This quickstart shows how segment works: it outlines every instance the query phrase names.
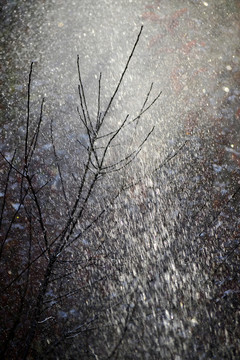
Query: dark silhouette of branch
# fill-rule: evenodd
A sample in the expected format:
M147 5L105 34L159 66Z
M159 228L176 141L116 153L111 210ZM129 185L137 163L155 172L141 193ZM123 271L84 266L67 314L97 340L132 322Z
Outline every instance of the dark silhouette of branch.
M64 183L61 169L59 161L57 154L55 145L53 135L53 122L51 119L50 126L50 133L53 150L54 155L56 162L58 170L58 173L60 178L62 190L66 205L68 212L70 211L70 206L67 197Z
M141 26L141 28L139 32L136 40L134 45L127 62L121 76L116 88L109 102L101 120L101 124L103 123L106 116L111 107L112 103L118 92L120 86L127 70L130 62L132 58L135 51L137 45L140 39L141 34L143 29L143 26Z
M29 74L28 89L27 107L27 115L26 126L25 143L25 166L27 165L28 159L28 145L29 135L30 117L30 102L31 86L31 82L33 66L33 62L31 62L30 70Z
M6 202L6 198L8 190L8 189L10 178L11 173L13 168L13 164L16 153L16 148L15 150L11 160L9 164L9 169L7 175L7 179L6 177L4 192L3 201L0 214L0 232L1 230L3 218L3 214L5 209ZM1 253L2 251L2 244L1 246Z

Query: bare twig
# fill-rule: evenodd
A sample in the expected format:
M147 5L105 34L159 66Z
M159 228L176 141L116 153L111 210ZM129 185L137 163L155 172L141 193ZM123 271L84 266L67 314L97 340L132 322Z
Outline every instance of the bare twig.
M60 165L56 150L55 144L53 136L53 122L51 118L50 127L50 133L53 150L53 151L57 166L60 179L62 190L68 212L69 212L69 208L70 208L66 193L65 187L63 179Z
M38 122L32 138L32 140L29 147L28 152L28 156L27 154L28 160L28 167L30 163L33 155L36 148L37 143L40 130L41 122L42 124L43 114L43 108L45 100L43 97L42 101L40 111L39 121Z
M33 65L33 62L31 62L30 70L29 75L28 90L27 107L27 114L26 127L25 144L25 166L27 166L28 158L28 145L29 135L30 117L30 103L31 85L31 81Z
M9 163L9 169L7 175L5 186L4 192L3 201L1 209L0 218L0 231L1 229L3 219L3 215L6 203L6 199L8 188L10 181L10 176L13 168L13 164L16 153L16 148L14 152L14 153L10 162Z
M130 62L132 58L135 51L137 45L140 39L141 34L143 29L143 25L142 25L139 32L136 40L132 50L126 64L119 81L115 90L109 102L101 120L101 124L103 123L106 116L108 112L111 107L113 101L115 97L118 92L120 86L122 82L129 65Z

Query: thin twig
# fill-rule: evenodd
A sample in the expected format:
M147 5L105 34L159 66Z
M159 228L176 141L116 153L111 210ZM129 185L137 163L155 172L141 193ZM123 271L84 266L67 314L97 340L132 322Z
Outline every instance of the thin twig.
M69 210L70 208L66 193L65 188L64 182L63 179L60 165L56 150L55 144L53 136L53 121L51 118L50 127L50 133L53 150L54 155L56 162L58 170L58 172L60 179L62 190L64 199L66 204L67 209L68 213L70 210Z
M84 116L86 122L87 124L87 119L88 119L91 129L94 132L93 126L90 118L86 101L84 89L82 80L80 68L80 64L79 55L77 55L77 64L79 79L80 84L79 87L79 94L81 102L81 106ZM85 115L85 111L86 110L87 116ZM86 109L84 111L84 107Z
M120 86L127 70L130 62L132 58L135 51L137 45L140 39L141 34L143 29L143 25L142 25L139 32L136 40L130 55L128 59L126 64L119 81L115 90L109 102L101 120L101 124L103 123L106 116L110 108L115 97L118 92Z
M3 218L4 208L5 210L6 199L8 188L10 182L10 178L11 172L13 168L13 164L12 166L16 153L16 148L15 150L9 165L10 165L9 168L7 176L6 181L4 192L3 201L0 216L0 231L1 229Z
M100 71L99 81L98 92L98 101L97 116L96 127L96 131L98 131L100 127L101 119L100 120L101 115L100 111L101 105L101 77L102 75Z
M28 152L28 142L29 134L30 116L30 102L31 84L32 72L33 66L33 62L31 62L29 75L28 88L27 108L27 114L26 127L25 144L25 166L27 166Z
M28 164L30 163L33 155L36 148L37 143L40 130L41 122L42 124L43 114L43 108L45 100L43 97L41 104L39 120L31 142L29 147L28 154Z

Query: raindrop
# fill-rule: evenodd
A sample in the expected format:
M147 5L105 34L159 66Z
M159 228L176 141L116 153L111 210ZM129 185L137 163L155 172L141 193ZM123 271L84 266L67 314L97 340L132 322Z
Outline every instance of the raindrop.
M230 89L228 87L224 86L223 89L226 93L229 93Z

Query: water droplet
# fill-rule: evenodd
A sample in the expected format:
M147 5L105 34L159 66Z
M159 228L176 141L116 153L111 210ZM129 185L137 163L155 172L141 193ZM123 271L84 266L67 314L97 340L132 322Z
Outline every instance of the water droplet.
M227 93L230 91L228 87L223 87L222 89Z

